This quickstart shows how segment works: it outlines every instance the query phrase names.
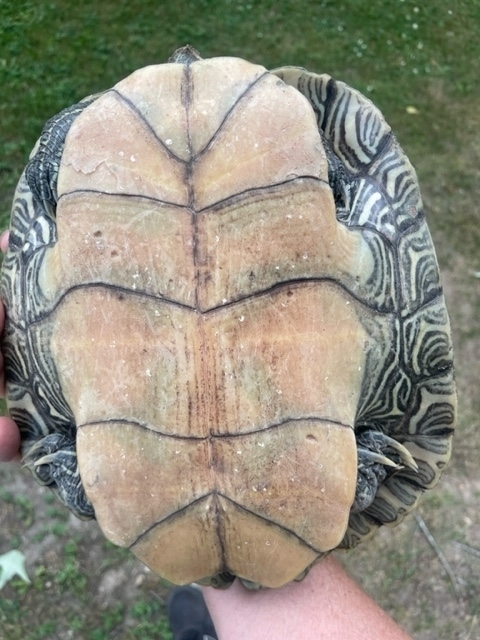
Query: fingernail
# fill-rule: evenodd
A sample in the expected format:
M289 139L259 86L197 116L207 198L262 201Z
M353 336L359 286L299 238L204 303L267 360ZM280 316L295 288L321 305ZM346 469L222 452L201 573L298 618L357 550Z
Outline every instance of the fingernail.
M7 251L8 247L9 235L10 231L9 230L5 230L0 236L0 250L5 253Z

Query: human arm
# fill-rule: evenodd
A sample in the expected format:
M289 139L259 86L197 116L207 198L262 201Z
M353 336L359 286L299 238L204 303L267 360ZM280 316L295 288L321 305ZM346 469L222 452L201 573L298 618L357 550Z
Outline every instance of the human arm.
M317 563L302 582L290 584L280 589L249 592L237 581L228 589L224 591L207 588L203 590L205 599L217 631L219 640L364 640L409 640L409 636L350 578L336 558L332 555Z

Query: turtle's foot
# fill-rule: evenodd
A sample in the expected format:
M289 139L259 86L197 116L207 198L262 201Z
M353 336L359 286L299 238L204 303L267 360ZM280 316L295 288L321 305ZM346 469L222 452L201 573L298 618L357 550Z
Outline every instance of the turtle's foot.
M93 507L86 495L82 484L78 468L75 441L60 433L53 433L39 440L28 449L24 458L24 463L32 472L39 483L47 486L53 490L64 504L76 515L80 518L94 518L94 512Z
M406 447L389 436L377 431L369 430L362 433L357 437L358 469L357 483L355 500L351 512L358 513L363 511L371 505L375 498L379 488L389 474L400 469L407 467L417 471L418 467L414 459Z

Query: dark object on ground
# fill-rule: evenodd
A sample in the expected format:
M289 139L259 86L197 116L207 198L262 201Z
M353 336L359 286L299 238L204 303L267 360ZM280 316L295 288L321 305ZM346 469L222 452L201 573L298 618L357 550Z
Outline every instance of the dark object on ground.
M206 637L213 640L217 640L217 637L215 629L200 589L190 586L174 588L169 594L168 603L168 616L171 629L174 635L174 640L204 640Z

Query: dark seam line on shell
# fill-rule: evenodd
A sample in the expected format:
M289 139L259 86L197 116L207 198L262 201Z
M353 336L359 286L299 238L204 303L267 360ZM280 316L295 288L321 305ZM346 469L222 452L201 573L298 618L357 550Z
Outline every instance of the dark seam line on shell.
M219 492L216 492L217 495L225 499L243 511L260 519L270 524L291 535L313 551L318 554L322 554L326 552L322 551L316 548L291 529L280 524L272 519L265 516L261 515L250 509L240 504L231 498Z
M221 208L232 199L232 205L237 205L238 203L236 199L246 198L249 194L253 194L264 190L269 191L279 189L284 186L299 181L311 181L314 183L320 183L325 185L330 188L328 181L318 177L309 175L301 175L288 179L278 182L251 188L243 191L232 194L225 198L217 201L203 208L196 211L195 213L198 214L217 208Z
M429 306L434 306L441 302L444 298L442 287L440 285L440 291L435 297L431 299L417 307L412 311L405 315L400 316L402 323L411 318L415 316L421 311L428 309ZM438 326L444 326L442 324Z
M200 313L205 314L213 314L225 308L232 307L246 300L258 298L269 294L290 286L296 288L303 284L327 283L337 287L343 291L361 305L380 314L387 315L397 315L392 311L383 311L375 306L371 306L347 288L348 287L339 281L329 276L314 276L312 277L304 277L278 282L267 288L232 300L228 302L206 310Z
M271 74L267 71L247 87L247 88L237 99L230 109L226 113L219 126L203 149L194 156L192 154L192 148L189 139L189 160L183 160L172 151L155 132L152 126L134 103L117 89L113 88L104 93L112 93L118 96L137 116L145 125L158 142L168 153L174 159L183 164L188 164L193 162L200 156L206 152L215 139L237 105L261 79ZM187 87L188 103L190 102L190 77L191 79L190 64L184 66L187 77ZM187 109L187 135L190 139L189 131L188 116L188 104Z
M361 124L358 119L361 114L362 108L366 108L366 105L361 103L361 107L355 111L355 129L357 141L358 144L363 153L370 158L368 165L363 164L363 166L371 166L374 163L385 153L387 147L391 147L395 138L391 128L390 128L381 135L380 142L376 144L375 155L372 155L369 145L362 142L359 132L361 128ZM390 126L385 121L379 110L376 109L375 116L380 116L380 120L382 125ZM372 116L372 111L370 111L363 117L368 118Z
M190 111L192 99L193 87L193 79L190 64L184 67L182 90L182 104L185 108L187 145L189 160L186 166L186 179L188 191L188 204L190 211L190 220L192 231L192 260L194 271L194 285L193 289L194 299L194 307L198 308L199 292L199 255L200 251L199 246L199 236L198 221L195 210L195 192L193 178L192 138L191 133Z
M236 199L242 198L257 192L272 190L301 180L310 180L314 183L322 183L329 187L328 181L315 176L305 175L301 175L296 177L278 182L257 187L234 193L201 209L197 210L189 204L185 205L172 202L141 194L118 192L108 192L92 189L78 189L63 193L58 200L59 203L63 198L79 194L89 194L89 193L115 197L125 197L134 199L145 200L163 205L170 206L191 211L197 214L220 207L232 199L232 205L237 204ZM361 230L365 227L358 226Z
M350 297L364 307L377 313L387 316L396 315L394 311L385 311L369 305L354 294L343 284L330 277L313 277L311 278L300 278L276 283L269 288L254 292L250 294L231 301L203 311L189 305L141 290L132 290L108 283L96 282L75 285L66 290L49 311L39 316L34 320L27 322L29 327L41 322L53 314L67 296L71 293L78 290L91 288L106 289L123 294L150 299L158 302L162 302L206 316L221 313L223 309L227 309L241 304L247 300L259 298L268 295L284 288L292 287L297 288L302 284L327 283L337 287L342 290Z
M95 420L76 425L78 430L87 427L92 427L97 426L101 427L119 423L123 425L130 426L141 429L156 435L169 438L173 440L198 441L204 441L208 439L208 435L204 437L200 436L186 435L185 436L172 433L167 433L154 428L148 424L136 420L121 418L117 419L113 418L107 418L109 419Z
M127 548L131 550L145 537L154 529L158 526L176 518L185 512L198 503L204 500L214 494L216 492L210 492L197 498L185 506L180 508L167 516L161 520L157 521L142 532Z
M95 282L78 284L71 287L64 292L49 311L29 322L27 318L27 324L30 327L43 321L53 314L67 296L71 293L77 290L95 288L109 290L123 294L150 299L158 302L162 302L203 315L211 315L222 312L223 309L227 309L241 304L246 300L260 298L283 288L293 287L297 288L303 284L327 283L337 287L343 291L361 305L382 315L397 315L392 311L385 311L369 305L354 294L344 285L338 281L330 277L306 277L276 283L270 287L230 301L226 303L202 311L196 308L174 300L159 295L155 295L139 289L133 290L109 283Z
M206 144L203 149L198 152L195 156L191 156L193 162L208 151L210 147L218 136L233 112L241 101L253 90L253 87L264 78L272 74L266 71L250 84L248 86L242 94L237 98L235 102L225 114L222 120L210 139Z
M189 206L161 199L146 195L121 192L108 192L92 189L77 189L63 193L58 200L59 204L63 198L68 198L69 196L85 194L94 194L116 197L124 197L134 199L145 200L156 203L181 209L190 210Z
M275 429L289 426L292 423L305 421L306 422L310 422L315 424L324 425L324 423L333 424L340 427L354 430L354 426L337 420L330 419L326 417L308 416L304 416L302 417L293 417L286 418L279 422L261 428L257 428L237 434L227 433L210 433L211 437L222 439L223 438L231 438L235 439L256 434L261 434Z
M136 540L127 547L132 550L141 539L145 537L158 526L166 524L170 520L174 520L194 505L211 496L218 496L223 498L243 511L274 526L296 538L296 539L316 553L319 554L326 553L317 549L292 530L278 523L271 519L257 513L245 507L229 497L215 490L214 490L196 499L186 506L165 517L165 518L156 522L138 536ZM227 564L224 561L224 566Z
M380 239L393 250L397 245L387 236L383 232L377 228L367 225L353 224L349 224L343 220L338 220L336 221L348 230L359 232L364 237L369 234L375 237Z
M56 311L63 301L69 294L81 289L106 289L117 293L122 294L145 298L159 302L165 302L174 306L189 310L193 312L198 311L194 308L183 303L165 298L160 295L155 295L142 290L134 290L122 287L114 284L101 282L91 282L74 285L65 291L56 302L49 311L39 316L33 320L27 323L28 327L42 322Z
M78 425L76 429L80 429L84 427L101 426L118 423L143 429L162 436L176 440L206 441L215 438L221 439L228 438L237 439L255 434L259 434L287 426L293 422L303 422L301 421L316 423L323 425L324 423L333 424L340 427L354 429L353 425L348 424L335 420L324 417L308 416L303 417L287 418L279 422L239 433L215 433L209 432L206 436L183 435L168 433L161 431L150 426L146 423L131 419L119 418L120 419L111 418L99 420L95 420Z
M214 515L215 519L215 528L220 548L221 556L222 568L226 568L230 569L227 564L227 553L226 555L227 545L225 539L225 527L223 526L224 520L220 511L220 507L218 497L218 492L214 490L215 502L215 511ZM212 476L214 476L213 469L212 470Z
M106 94L111 93L115 94L120 100L126 104L145 126L152 136L157 142L167 153L171 158L186 166L188 161L182 159L175 154L173 152L158 136L149 122L134 103L128 98L117 90L114 88L106 92Z

